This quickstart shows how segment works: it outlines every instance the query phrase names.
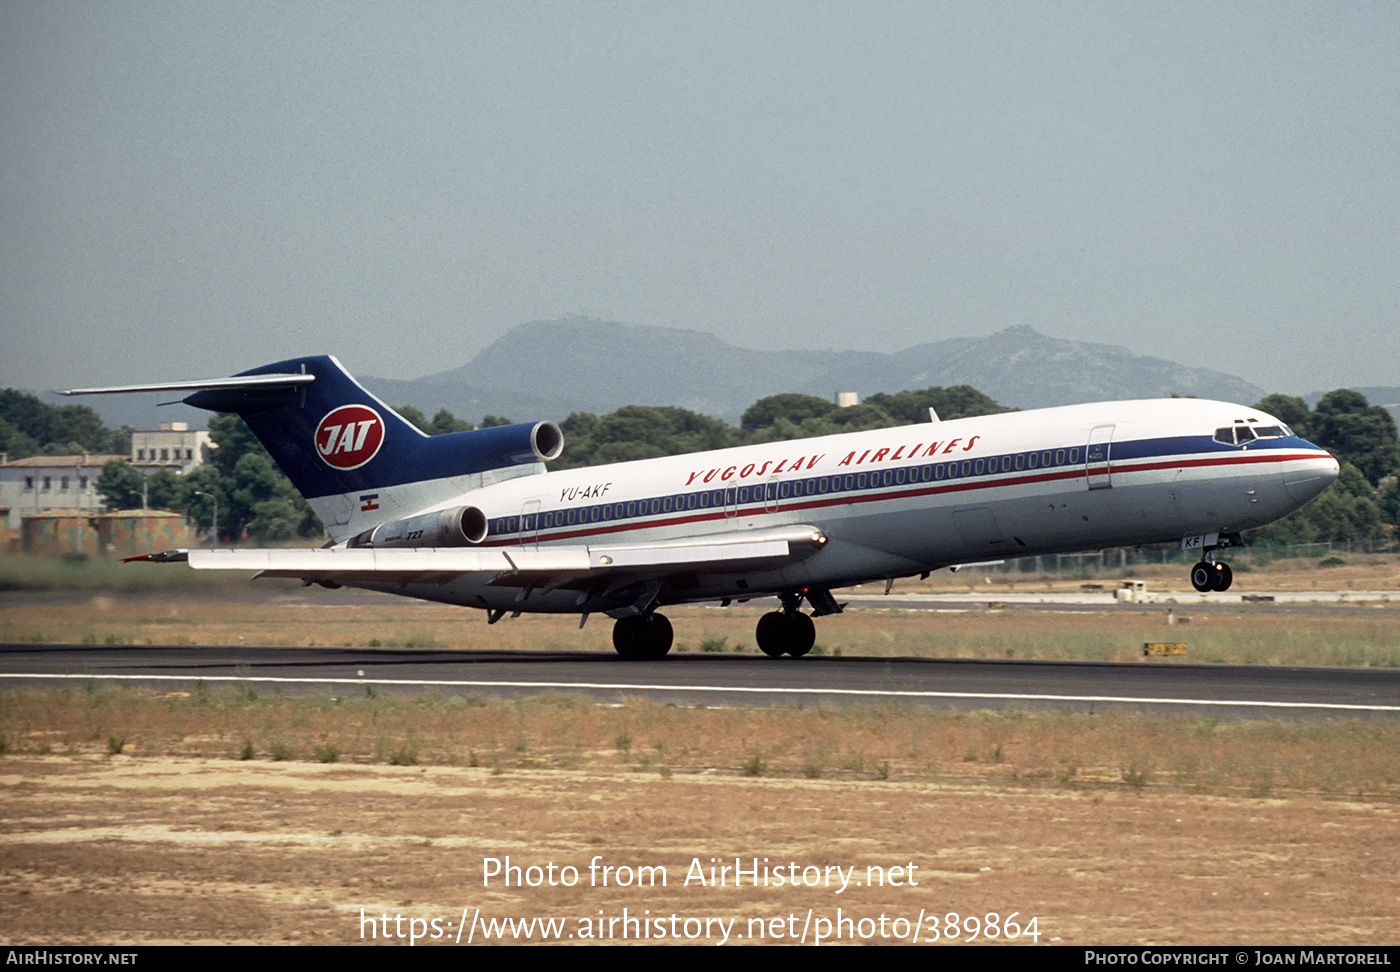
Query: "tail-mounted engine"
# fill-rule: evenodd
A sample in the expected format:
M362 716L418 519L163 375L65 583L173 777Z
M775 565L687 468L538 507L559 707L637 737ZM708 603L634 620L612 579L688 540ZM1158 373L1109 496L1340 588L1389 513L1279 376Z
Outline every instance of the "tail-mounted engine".
M356 535L347 542L348 547L452 547L477 545L485 539L488 530L486 515L479 509L470 505L416 516L383 524Z

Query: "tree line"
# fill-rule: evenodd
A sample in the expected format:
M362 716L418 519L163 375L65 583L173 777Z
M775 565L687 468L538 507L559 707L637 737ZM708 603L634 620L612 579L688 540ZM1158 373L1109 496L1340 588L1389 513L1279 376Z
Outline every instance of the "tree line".
M74 455L86 452L96 454L129 454L133 429L128 425L113 430L106 427L98 413L90 407L80 405L58 406L51 405L32 395L12 389L0 389L0 451L13 460L43 455Z
M216 514L218 540L249 538L265 544L321 537L325 531L314 512L238 415L215 415L208 424L213 445L208 462L181 476L166 468L146 476L126 462L108 463L96 485L110 509L154 508L184 512L201 532L214 531Z
M1012 411L968 385L871 395L860 405L843 408L817 396L789 393L760 398L743 413L738 426L674 406L627 406L603 415L576 411L560 423L565 435L565 452L550 468L564 469L926 422L931 408L944 420ZM1299 397L1269 394L1254 407L1280 418L1301 436L1329 450L1343 465L1337 484L1303 510L1252 535L1258 544L1277 545L1331 541L1383 541L1393 538L1400 520L1400 442L1392 415L1353 390L1341 389L1325 394L1314 409ZM166 469L145 477L127 463L110 463L96 485L111 508L140 508L143 498L149 507L185 512L201 531L212 530L217 496L219 538L279 542L318 537L323 531L314 513L238 416L217 414L208 424L214 448L209 463L181 477ZM106 429L95 411L86 406L50 406L33 396L0 389L0 449L17 459L30 455L88 452L129 454L131 428ZM442 408L430 418L413 405L396 411L428 435L510 424L507 418L488 414L475 425Z
M1350 389L1339 389L1324 395L1313 410L1301 398L1279 394L1268 395L1254 407L1284 420L1298 435L1330 451L1341 463L1341 472L1335 484L1304 509L1253 534L1256 543L1272 546L1320 542L1379 542L1394 538L1400 517L1400 459L1396 423L1386 408L1371 405L1364 396Z

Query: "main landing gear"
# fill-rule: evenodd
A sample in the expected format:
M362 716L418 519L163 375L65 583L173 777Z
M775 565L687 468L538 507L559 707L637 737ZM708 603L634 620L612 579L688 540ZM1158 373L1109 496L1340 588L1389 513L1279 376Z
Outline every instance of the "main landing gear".
M785 654L797 657L806 655L815 644L815 626L810 617L794 609L792 612L780 611L767 613L760 618L756 630L756 640L761 650L770 657L778 657Z
M808 654L814 648L816 632L812 617L841 613L844 605L836 602L828 588L804 588L800 590L779 595L783 610L766 613L758 621L755 638L761 650L771 658L786 655L798 657ZM621 618L615 621L612 638L615 649L622 658L629 660L651 660L663 658L670 650L673 640L673 626L663 614L650 612ZM798 610L804 598L812 608L811 616Z
M612 638L615 649L622 658L630 660L651 660L663 658L670 650L673 640L673 627L664 615L655 612L618 619L614 624Z
M789 593L780 595L783 610L765 614L760 618L756 630L756 640L761 650L770 657L779 657L785 654L796 658L811 652L815 642L815 626L810 616L798 610L802 598L806 597L814 608L813 616L840 613L842 605L837 604L827 589L805 589L800 593Z

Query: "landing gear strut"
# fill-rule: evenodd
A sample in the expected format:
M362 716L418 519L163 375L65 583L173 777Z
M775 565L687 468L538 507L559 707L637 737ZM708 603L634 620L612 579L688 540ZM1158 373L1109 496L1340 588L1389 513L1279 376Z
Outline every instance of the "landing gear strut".
M670 650L673 640L673 628L666 616L656 613L621 618L615 622L612 638L615 649L622 658L629 660L651 660L663 658Z
M815 627L810 617L797 610L800 600L797 596L789 595L782 598L784 610L765 614L759 620L756 631L756 640L761 650L770 657L778 657L784 654L799 657L809 653L815 642Z

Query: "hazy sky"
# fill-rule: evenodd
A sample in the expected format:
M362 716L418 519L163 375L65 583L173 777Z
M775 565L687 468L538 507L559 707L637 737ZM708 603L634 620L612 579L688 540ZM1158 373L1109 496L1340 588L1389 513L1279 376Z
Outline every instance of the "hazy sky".
M333 352L354 372L409 378L459 365L517 323L579 313L622 322L704 330L750 348L869 348L883 351L1025 323L1053 336L1114 343L1297 393L1343 385L1400 385L1400 3L527 3L0 2L0 386L51 387L220 375L297 354ZM541 382L568 360L539 356Z

